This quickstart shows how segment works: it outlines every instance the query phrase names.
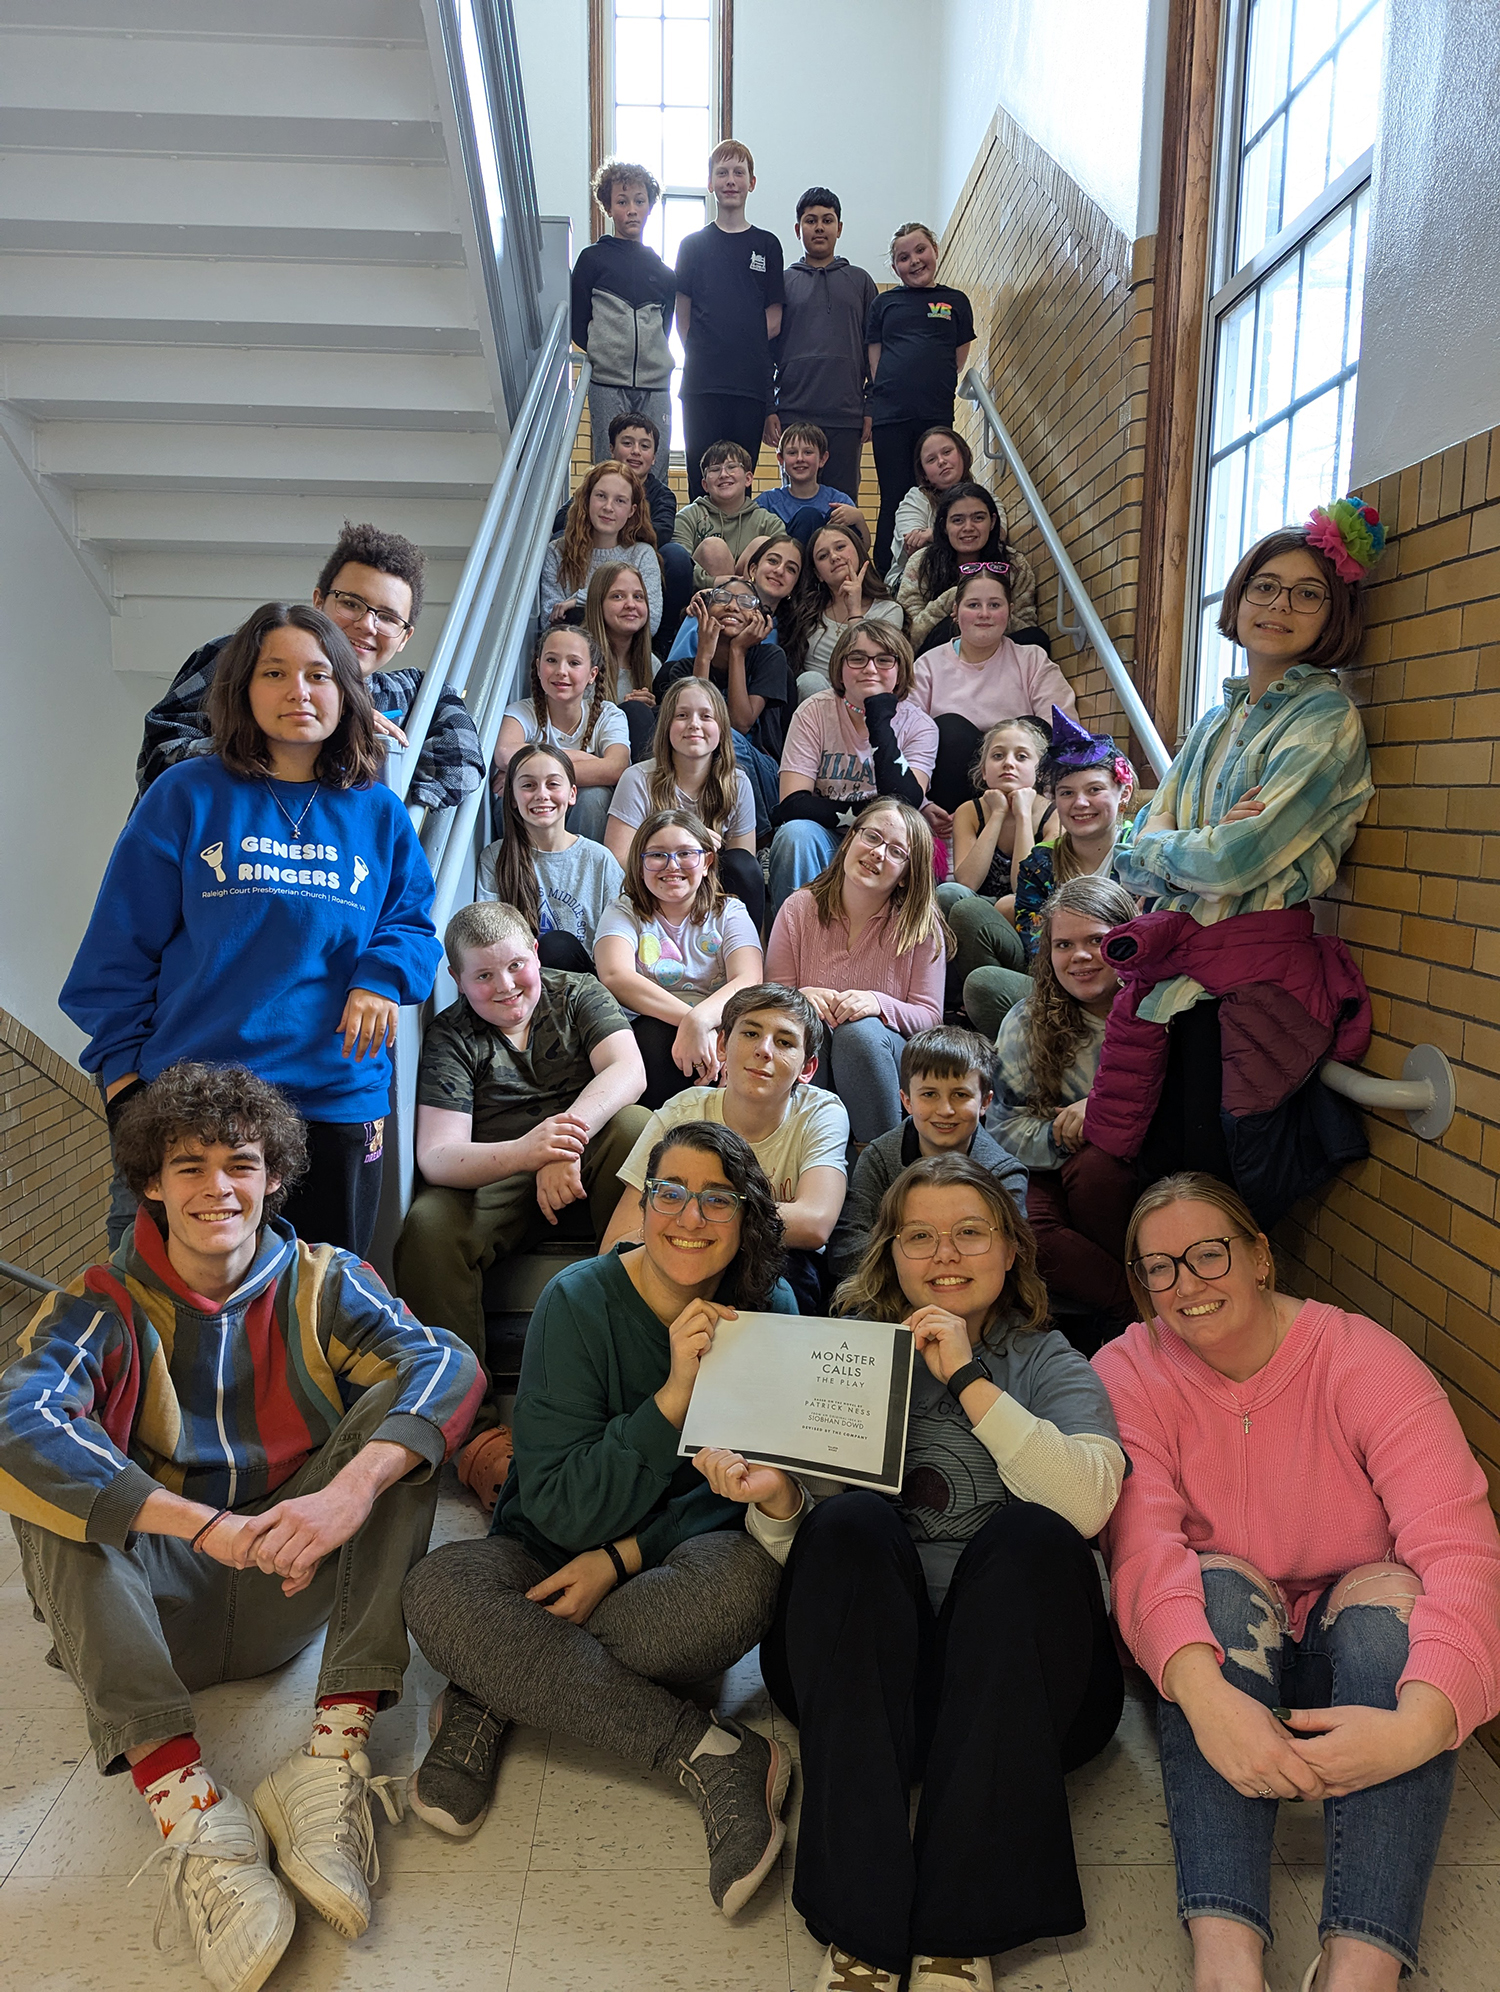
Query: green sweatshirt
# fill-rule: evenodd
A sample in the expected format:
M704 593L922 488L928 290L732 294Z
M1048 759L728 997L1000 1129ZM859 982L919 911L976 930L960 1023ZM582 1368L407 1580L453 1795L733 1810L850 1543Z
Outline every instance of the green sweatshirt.
M784 523L772 513L759 507L748 497L737 511L726 513L704 497L678 510L673 539L692 554L705 538L717 535L725 541L733 558L737 561L751 541L759 537L778 539L787 535ZM713 585L714 579L694 563L695 585L700 588Z
M635 1535L646 1568L657 1566L676 1544L700 1533L743 1525L744 1506L719 1498L677 1448L681 1437L653 1401L670 1369L668 1329L637 1294L617 1251L570 1265L549 1281L533 1311L524 1347L514 1419L515 1461L498 1501L491 1532L517 1538L552 1571L587 1549ZM777 1282L766 1311L794 1314L797 1306L785 1281ZM731 1302L729 1281L718 1297Z

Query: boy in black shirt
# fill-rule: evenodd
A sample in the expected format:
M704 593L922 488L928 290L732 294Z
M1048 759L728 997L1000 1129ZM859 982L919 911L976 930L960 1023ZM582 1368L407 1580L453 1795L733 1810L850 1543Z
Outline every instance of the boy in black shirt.
M710 154L710 190L716 202L716 220L681 242L676 269L676 317L686 353L681 392L690 498L702 495L700 458L711 443L727 439L740 443L749 453L753 470L761 446L772 389L771 340L779 335L783 300L783 255L778 237L747 222L743 209L755 182L753 158L746 147L729 138Z
M644 414L660 432L670 433L672 356L668 342L675 308L676 280L672 271L642 240L643 229L661 190L658 181L645 167L612 158L602 162L593 179L594 200L615 229L579 254L571 281L571 331L573 343L588 353L592 366L589 400L593 461L599 462L611 456L610 421L624 413Z

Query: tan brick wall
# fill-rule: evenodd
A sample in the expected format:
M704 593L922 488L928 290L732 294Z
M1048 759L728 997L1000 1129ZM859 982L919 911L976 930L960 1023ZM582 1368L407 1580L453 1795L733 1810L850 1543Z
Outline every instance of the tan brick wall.
M965 290L973 304L977 332L971 363L981 368L1003 419L1075 566L1123 659L1132 661L1143 489L1143 450L1153 291L1151 240L1133 246L1092 200L1000 109L978 155L943 242L939 279ZM1078 692L1081 716L1125 738L1124 719L1092 650L1074 651L1071 639L1057 634L1057 574L1012 477L981 456L982 422L972 404L960 401L958 425L974 449L976 475L993 488L1006 509L1011 535L1037 571L1040 619L1054 634L1054 656Z
M1500 1506L1500 1207L1500 797L1495 741L1500 731L1500 436L1498 429L1384 480L1366 492L1395 536L1374 581L1361 664L1345 678L1363 710L1377 787L1373 803L1322 916L1350 945L1371 990L1375 1036L1366 1067L1396 1077L1410 1046L1436 1043L1456 1066L1458 1113L1441 1142L1419 1141L1400 1113L1367 1115L1373 1156L1292 1214L1278 1237L1294 1286L1359 1310L1400 1334L1439 1374Z
M0 1009L0 1258L61 1283L105 1250L104 1225L110 1172L107 1130L103 1110L92 1082L4 1011ZM39 1302L36 1295L0 1279L0 1367L11 1359L20 1330Z

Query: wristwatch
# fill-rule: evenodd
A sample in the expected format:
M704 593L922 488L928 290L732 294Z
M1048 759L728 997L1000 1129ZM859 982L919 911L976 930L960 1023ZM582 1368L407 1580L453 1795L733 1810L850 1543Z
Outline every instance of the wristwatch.
M951 1375L948 1379L945 1387L956 1403L960 1402L963 1390L976 1381L991 1381L983 1364L977 1360L972 1360Z

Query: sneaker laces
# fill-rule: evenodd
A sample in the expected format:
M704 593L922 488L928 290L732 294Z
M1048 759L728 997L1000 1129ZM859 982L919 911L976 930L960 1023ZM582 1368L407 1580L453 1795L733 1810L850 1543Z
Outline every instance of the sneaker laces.
M722 1820L716 1807L714 1788L704 1774L704 1769L737 1764L738 1752L727 1756L712 1756L700 1761L680 1759L679 1781L691 1791L705 1824L710 1856L737 1822L737 1782L731 1775L717 1779L720 1802L726 1807Z
M488 1707L469 1695L454 1692L451 1688L444 1695L438 1731L425 1762L435 1757L437 1762L470 1768L483 1765L498 1743L503 1727Z
M289 1810L289 1825L294 1842L306 1836L325 1839L362 1871L371 1886L379 1880L380 1870L369 1795L378 1797L391 1824L399 1823L404 1814L405 1780L385 1775L366 1777L347 1760L317 1759L335 1764L339 1774L300 1779Z
M830 1979L829 1992L887 1992L897 1983L896 1976L877 1967L867 1964L835 1947L830 1947L830 1957L834 1974Z
M214 1806L193 1815L192 1829L181 1839L166 1837L130 1879L129 1887L159 1864L166 1864L167 1876L153 1928L153 1947L164 1952L188 1928L190 1911L196 1907L210 1940L217 1938L238 1910L242 1894L230 1870L261 1865L261 1855L249 1830L221 1844L197 1845ZM163 1928L172 1911L172 1941L163 1942Z

